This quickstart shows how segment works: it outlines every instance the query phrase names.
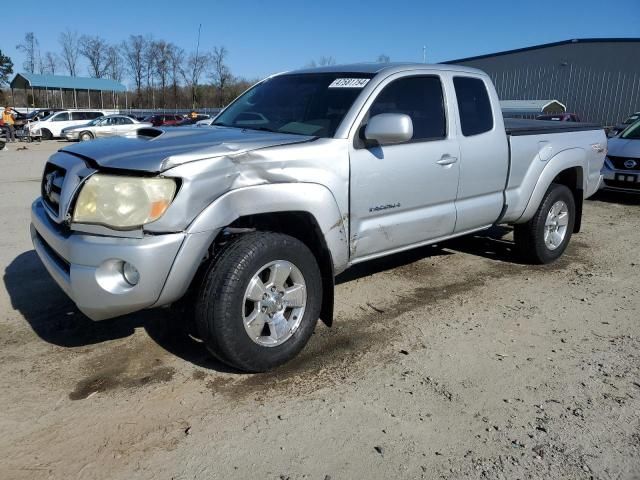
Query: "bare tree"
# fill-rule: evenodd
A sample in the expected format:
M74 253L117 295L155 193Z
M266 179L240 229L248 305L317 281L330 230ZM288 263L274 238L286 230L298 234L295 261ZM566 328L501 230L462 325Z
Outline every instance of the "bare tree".
M205 71L210 62L210 56L207 54L199 53L191 53L187 59L186 63L182 69L182 75L188 87L190 88L192 101L192 108L196 108L198 98L197 96L199 81L202 75Z
M318 62L319 66L326 66L335 65L336 63L336 59L332 56L321 56Z
M160 84L160 103L162 107L166 107L166 91L171 74L172 54L173 45L162 40L156 42L155 72Z
M62 49L61 57L62 55L62 61L67 71L70 76L77 76L77 68L79 53L79 41L77 32L74 32L67 30L59 35L59 42Z
M230 69L226 65L225 61L228 51L224 46L219 47L214 47L211 57L211 66L212 70L210 75L217 90L217 106L222 106L225 102L225 90L227 86L233 79Z
M89 63L88 71L91 77L98 78L103 78L106 74L108 70L108 52L109 46L105 40L98 36L92 36L82 35L79 40L79 53L87 59Z
M306 66L310 68L314 68L318 66L326 66L335 65L336 61L334 57L332 56L321 56L317 63L315 60L311 60Z
M129 73L134 81L136 89L136 94L139 102L141 99L141 92L144 75L144 53L146 45L146 41L144 37L140 35L130 35L129 39L122 44L124 52L124 57Z
M377 62L380 63L390 63L391 60L389 56L385 54L380 54L377 58Z
M145 42L145 47L143 52L144 72L146 81L147 103L152 105L153 108L155 108L154 74L157 60L158 50L158 44L150 37L148 37ZM149 101L149 94L151 97L151 101Z
M183 61L185 53L183 49L171 43L168 47L168 53L170 61L170 71L173 96L173 101L177 108L180 78L183 67Z
M110 78L119 82L123 81L122 80L124 71L123 60L117 45L110 45L107 50L107 65L108 63L107 76Z
M47 51L44 57L43 64L43 68L45 72L50 74L55 75L59 65L60 65L60 61L58 55L54 53Z
M37 68L39 67L39 43L34 33L35 32L26 32L23 43L17 45L16 49L25 55L25 59L22 67L29 73L35 73Z

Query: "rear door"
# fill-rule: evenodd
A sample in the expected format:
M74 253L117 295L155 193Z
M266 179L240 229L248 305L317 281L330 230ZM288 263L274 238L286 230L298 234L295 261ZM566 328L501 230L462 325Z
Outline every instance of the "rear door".
M460 151L460 178L456 202L457 220L454 232L460 233L491 225L499 218L504 204L504 191L507 179L509 164L508 144L498 99L487 76L453 73L453 83L459 119L458 125L458 140Z
M99 126L95 128L95 133L96 137L103 137L112 136L116 134L116 125L114 117L109 117L101 120Z
M134 122L130 118L122 116L114 117L115 123L115 133L118 135L123 135L133 130L132 126Z
M350 153L351 178L350 187L350 228L352 261L364 260L393 250L398 250L452 234L456 219L455 203L459 172L457 159L459 155L455 134L455 125L445 97L445 77L439 74L428 75L403 73L394 75L382 82L365 106L356 123L357 129ZM400 144L366 147L361 139L369 118L382 113L400 113L408 115L412 119L414 134L410 141Z
M70 112L60 112L51 118L50 122L50 126L47 126L51 132L54 137L59 137L61 134L61 130L67 127L74 125L71 119Z

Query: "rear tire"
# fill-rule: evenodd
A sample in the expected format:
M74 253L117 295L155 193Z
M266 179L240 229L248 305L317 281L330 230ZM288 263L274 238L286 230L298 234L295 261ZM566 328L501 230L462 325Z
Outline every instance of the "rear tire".
M576 209L574 196L570 189L564 185L558 184L552 184L547 191L540 205L533 218L524 224L516 224L514 228L514 238L517 250L521 259L527 263L538 264L547 264L553 262L563 254L567 247L574 229Z
M308 247L298 240L288 235L268 232L252 232L241 236L230 244L211 262L204 275L195 303L195 319L199 335L211 353L218 359L240 370L251 372L267 371L285 363L297 355L307 343L320 316L322 293L322 284L320 270L313 254Z
M53 137L52 133L47 129L43 129L41 133L42 139L45 140L51 140Z

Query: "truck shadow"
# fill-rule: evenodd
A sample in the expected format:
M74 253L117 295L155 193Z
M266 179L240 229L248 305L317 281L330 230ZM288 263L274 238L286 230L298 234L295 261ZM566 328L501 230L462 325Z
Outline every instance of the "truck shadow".
M20 254L8 265L3 276L5 287L10 297L12 307L22 315L36 334L43 340L54 345L69 348L93 345L113 340L122 339L133 335L138 328L144 328L150 338L169 353L200 367L228 373L235 371L213 359L202 342L186 334L180 324L185 321L177 309L159 309L147 310L113 319L94 322L81 313L50 277L34 250ZM511 231L505 228L494 228L480 235L468 236L436 245L419 248L356 265L336 278L336 284L349 282L377 273L398 268L428 258L461 252L505 262L514 262L510 242L502 238Z
M502 226L496 226L487 230L443 242L441 247L451 251L458 252L486 258L491 260L515 264L521 264L523 263L516 254L513 241L508 236L513 232L513 228Z
M233 371L229 367L213 359L202 343L185 334L179 323L181 319L178 312L168 309L147 310L109 320L94 322L80 312L49 275L37 256L36 252L32 250L17 256L6 269L3 278L13 309L20 312L35 333L43 340L51 344L69 348L93 345L113 340L122 339L134 334L137 328L144 328L151 338L168 352L198 366L223 372Z

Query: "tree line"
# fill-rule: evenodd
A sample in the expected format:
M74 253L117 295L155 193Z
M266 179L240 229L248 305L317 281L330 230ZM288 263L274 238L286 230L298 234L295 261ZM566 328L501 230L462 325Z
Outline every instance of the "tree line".
M88 76L95 78L106 78L121 82L129 80L135 90L129 101L129 106L133 108L175 108L222 107L255 82L232 74L227 64L228 50L223 46L215 46L209 50L189 52L171 42L148 35L131 35L119 43L111 44L98 35L85 35L68 29L58 35L58 51L42 51L38 40L34 32L27 32L16 48L24 55L23 70L28 73L79 76L84 76L82 70L82 60L86 62Z

